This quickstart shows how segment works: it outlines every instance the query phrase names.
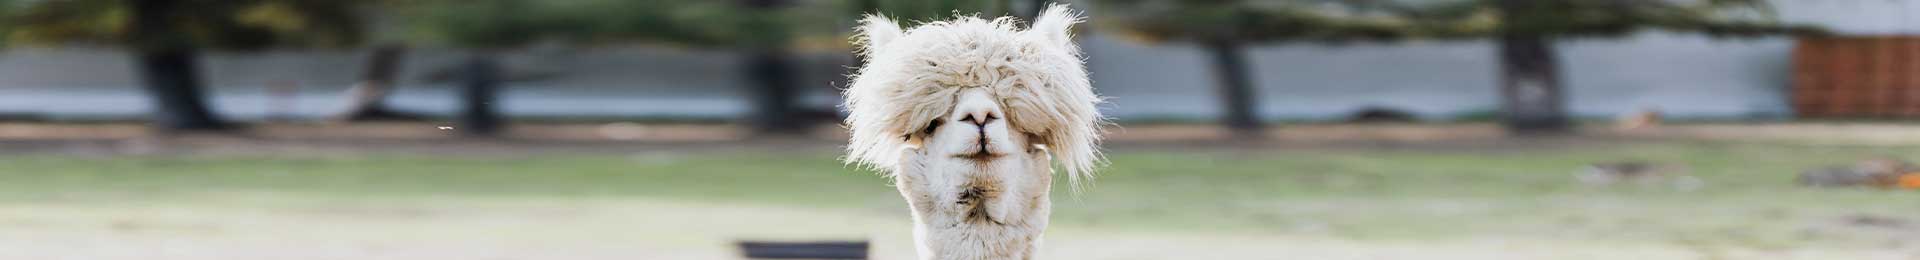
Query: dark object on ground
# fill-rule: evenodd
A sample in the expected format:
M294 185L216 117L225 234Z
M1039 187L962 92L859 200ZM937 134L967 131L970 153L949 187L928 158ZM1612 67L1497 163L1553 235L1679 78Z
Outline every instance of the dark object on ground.
M333 118L334 121L347 122L409 122L426 121L432 118L432 116L411 112L407 112L384 108L361 110L357 112L351 112L345 113L346 116Z
M1675 189L1684 190L1695 190L1706 184L1701 180L1687 174L1687 168L1683 165L1647 162L1643 161L1619 161L1617 162L1603 162L1590 164L1584 171L1576 174L1575 178L1585 184L1600 186L1612 185L1622 183L1632 183L1642 185L1653 185L1665 183L1670 183Z
M1397 109L1378 107L1366 107L1348 116L1345 121L1351 123L1408 123L1417 121L1417 117L1412 114L1412 113Z
M1621 180L1630 180L1650 178L1660 174L1651 163L1636 161L1627 161L1625 162L1610 162L1596 163L1589 165L1585 176L1590 176L1594 180L1602 180L1609 183Z
M752 259L868 259L868 253L869 243L864 241L850 242L775 242L753 241L744 241L737 243L746 257Z
M1857 162L1850 166L1830 166L1803 171L1796 180L1800 185L1814 187L1848 187L1867 186L1887 188L1896 186L1901 175L1916 171L1911 163L1902 160L1890 158L1875 158Z
M1873 178L1872 174L1855 171L1853 168L1842 166L1831 166L1807 170L1801 172L1796 181L1799 185L1813 187L1846 187L1861 186L1870 183Z
M1846 216L1844 220L1845 223L1852 226L1903 229L1911 225L1909 221L1905 219L1896 217L1871 215L1858 214Z

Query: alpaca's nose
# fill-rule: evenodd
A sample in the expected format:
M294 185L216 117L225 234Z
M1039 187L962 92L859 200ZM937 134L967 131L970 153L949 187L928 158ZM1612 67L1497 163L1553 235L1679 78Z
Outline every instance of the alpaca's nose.
M991 111L976 111L963 115L959 121L969 122L979 126L985 126L995 120L996 120L1000 117Z
M993 99L986 91L978 89L974 89L966 91L962 94L954 112L954 120L969 123L983 127L993 122L1002 118L997 103Z

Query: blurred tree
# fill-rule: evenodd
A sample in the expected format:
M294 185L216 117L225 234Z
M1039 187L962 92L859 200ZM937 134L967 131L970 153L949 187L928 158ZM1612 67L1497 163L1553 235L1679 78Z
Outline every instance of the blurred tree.
M502 49L518 47L543 39L560 27L559 19L553 11L530 1L508 0L455 1L447 0L422 0L418 1L395 1L396 12L421 41L468 49L468 57L457 73L462 103L457 119L461 133L473 136L491 136L500 132L504 120L500 119L495 100L501 77L496 53Z
M1014 11L1013 6L1018 3L1032 0L917 0L855 0L857 8L853 9L856 13L846 16L856 20L860 15L875 14L882 14L901 22L912 23L950 19L956 15L978 14L984 17L996 17L1013 15Z
M1300 0L1276 1L1198 0L1113 0L1096 6L1108 28L1119 28L1124 34L1146 41L1157 42L1178 40L1195 42L1205 49L1215 74L1218 98L1223 110L1222 123L1241 137L1260 137L1263 126L1257 112L1257 98L1244 52L1245 44L1258 42L1305 41L1384 40L1409 36L1417 32L1412 25L1399 18L1349 7L1371 6L1373 1L1359 0Z
M206 106L197 62L199 50L205 48L229 50L257 50L273 47L328 47L347 46L359 42L361 35L358 13L353 9L363 1L347 0L20 0L7 6L18 10L5 17L12 29L7 42L33 44L75 43L119 45L129 49L135 55L136 67L145 88L155 100L153 124L158 129L168 131L228 130L232 126L218 117Z
M851 0L851 13L834 15L848 24L853 24L866 15L882 15L902 24L902 28L909 28L916 23L949 19L957 15L977 14L984 17L1017 16L1023 21L1031 21L1039 12L1038 5L1048 0L996 0L988 1L966 0ZM866 61L856 52L849 52L855 65L848 71L859 71ZM1018 4L1029 3L1037 6L1022 14ZM835 41L844 42L845 37L836 37ZM846 25L841 28L852 28L854 25ZM839 36L842 31L836 31L832 33Z
M397 77L408 48L402 44L385 44L374 47L369 55L360 80L348 90L348 107L335 117L338 121L408 120L418 120L421 116L392 109L386 103L386 98L392 94L397 86Z
M1195 41L1209 49L1220 79L1222 103L1226 106L1226 124L1243 132L1259 128L1248 77L1240 49L1247 42L1278 41L1326 41L1488 37L1496 38L1499 50L1503 120L1510 132L1523 135L1559 133L1569 131L1559 71L1551 39L1574 36L1621 36L1649 28L1702 33L1717 36L1745 36L1803 32L1818 33L1817 29L1778 23L1764 0L1707 0L1685 1L1663 0L1441 0L1437 1L1343 0L1240 1L1234 0L1114 0L1109 7L1109 20L1116 21L1131 34L1150 41L1181 39Z
M642 1L604 0L553 1L507 0L456 1L452 0L420 0L406 3L403 15L424 43L449 45L474 49L472 62L492 64L496 52L539 42L554 42L585 45L627 43L653 43L705 48L732 48L743 52L743 70L753 84L752 99L755 109L750 121L761 133L790 133L802 128L806 122L795 116L795 74L787 48L792 38L793 19L786 0L743 0L721 1L673 0ZM465 118L468 131L480 134L496 127L497 120L488 102L470 101ZM481 77L469 74L469 97L491 100L491 83L480 82L498 80L498 76ZM473 65L474 71L500 71L493 65Z
M1033 21L1045 7L1056 2L1051 0L1005 0L1008 11L1014 16L1019 18L1024 21Z
M14 21L21 11L21 0L0 0L0 47L5 47L5 43L10 43L9 36L14 32L18 22Z
M745 33L744 44L746 73L755 87L753 102L756 110L753 122L759 133L804 133L807 122L801 119L801 113L796 113L799 108L795 104L795 88L796 74L793 67L790 46L794 32L782 20L779 12L791 4L789 0L737 0L745 9L741 15L745 26L741 27Z
M851 13L837 16L849 23L857 23L857 19L866 15L884 15L898 22L913 23L948 19L956 15L977 14L987 17L993 17L1010 15L1020 17L1022 21L1029 21L1038 14L1039 6L1048 0L1005 0L983 1L951 0L851 0ZM1037 6L1031 10L1019 10L1020 3L1029 3ZM852 53L855 63L864 62L858 53ZM903 28L910 28L911 24L902 24ZM858 64L852 70L858 71ZM849 28L854 26L843 26Z
M1700 33L1715 37L1732 36L1744 37L1785 34L1822 34L1819 28L1781 23L1765 0L1572 0L1550 1L1514 0L1458 0L1438 3L1381 5L1423 26L1422 30L1442 37L1488 37L1496 40L1501 73L1500 87L1503 121L1510 133L1522 135L1566 133L1572 128L1567 114L1562 76L1553 42L1558 38L1587 36L1619 37L1647 29Z
M741 51L743 71L752 85L751 100L754 108L749 120L759 133L800 133L821 114L832 115L830 108L818 114L798 105L798 71L793 67L792 48L803 38L819 35L838 35L841 31L808 29L831 28L833 19L858 16L829 10L855 10L859 13L878 12L917 21L941 19L964 13L979 13L996 16L1008 13L1013 2L1034 0L969 1L965 0L865 0L837 1L824 5L795 0L737 0L721 1L675 0L636 1L614 0L538 1L526 0L412 0L399 2L401 20L410 26L416 41L425 44L438 44L475 49L473 62L495 63L492 53L538 42L590 45L602 44L651 43L701 48L723 48ZM489 131L496 120L487 102L469 101L463 121L470 122L465 131ZM490 90L477 86L492 86L498 83L480 83L469 77L469 97L490 99ZM494 68L482 71L500 71Z

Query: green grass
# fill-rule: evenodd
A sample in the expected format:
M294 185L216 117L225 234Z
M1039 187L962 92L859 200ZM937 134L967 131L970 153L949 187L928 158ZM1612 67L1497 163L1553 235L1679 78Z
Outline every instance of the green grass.
M1796 171L1819 165L1840 164L1875 155L1920 155L1917 147L1866 147L1765 144L1638 144L1548 148L1396 149L1381 148L1291 149L1271 151L1179 149L1112 152L1110 165L1082 194L1056 193L1055 227L1073 230L1303 236L1366 240L1422 240L1494 237L1640 242L1764 249L1811 247L1867 247L1910 234L1846 226L1843 219L1858 215L1899 217L1920 215L1920 192L1802 188L1791 185ZM637 199L807 208L881 215L904 213L887 180L873 173L853 170L823 152L703 152L594 155L532 155L528 158L377 155L338 157L199 156L89 157L35 155L0 158L0 205L143 203L157 201L189 204L225 194L268 193L319 200L358 201L417 198L512 199ZM1590 187L1575 182L1570 175L1587 163L1629 159L1681 164L1707 184L1690 192L1663 186Z

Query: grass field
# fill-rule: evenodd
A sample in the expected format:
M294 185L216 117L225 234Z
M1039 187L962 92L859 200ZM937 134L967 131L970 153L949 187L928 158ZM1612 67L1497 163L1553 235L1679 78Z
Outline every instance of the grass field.
M1264 150L1179 147L1117 150L1110 154L1112 163L1084 192L1072 196L1057 186L1054 218L1044 255L1057 259L1915 259L1920 248L1920 192L1800 188L1792 185L1793 173L1813 166L1845 163L1876 155L1920 155L1920 147L1699 143L1629 144L1505 148L1389 147L1288 148ZM831 147L782 152L721 150L692 152L573 153L451 156L370 153L358 155L81 156L44 154L15 155L0 159L0 259L737 259L728 243L735 239L872 239L877 259L907 259L911 256L905 207L883 177L839 164ZM1588 186L1570 176L1588 162L1642 160L1682 165L1705 184L1694 189L1660 185Z

